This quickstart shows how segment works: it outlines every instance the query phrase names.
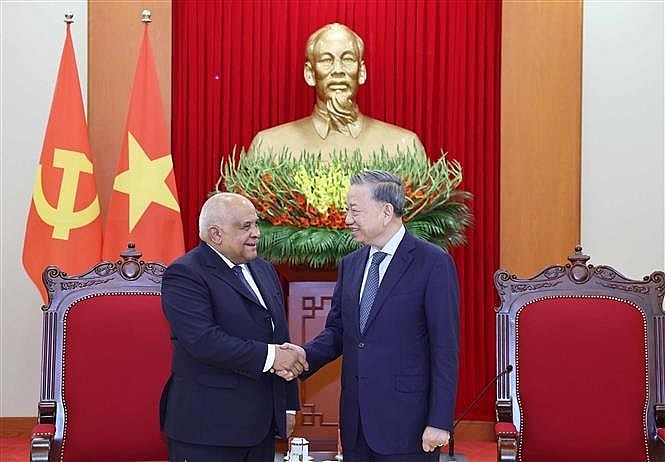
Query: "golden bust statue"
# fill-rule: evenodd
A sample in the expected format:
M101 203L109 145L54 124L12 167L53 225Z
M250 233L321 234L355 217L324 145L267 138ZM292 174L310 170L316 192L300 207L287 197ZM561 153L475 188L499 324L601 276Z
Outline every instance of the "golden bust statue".
M253 139L250 151L260 143L261 152L280 152L285 148L296 155L302 152L321 153L322 159L327 160L332 152L345 150L351 152L359 149L364 156L380 151L382 146L390 153L396 153L398 147L402 152L417 149L424 154L424 149L417 135L411 131L369 117L360 113L356 100L358 88L365 83L367 76L366 66L363 60L364 46L363 40L353 31L345 25L334 23L325 26L313 33L307 41L305 53L304 77L307 84L316 89L316 102L313 112L310 116L261 131Z

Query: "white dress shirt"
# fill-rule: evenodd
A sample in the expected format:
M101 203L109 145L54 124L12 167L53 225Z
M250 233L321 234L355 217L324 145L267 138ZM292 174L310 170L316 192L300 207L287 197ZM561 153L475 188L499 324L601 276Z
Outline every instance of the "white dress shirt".
M361 286L359 302L362 297L362 295L373 256L376 252L381 251L387 254L379 265L379 284L380 284L391 261L395 253L405 234L405 229L403 224L398 231L391 237L384 247L380 249L373 246L370 249L365 269Z

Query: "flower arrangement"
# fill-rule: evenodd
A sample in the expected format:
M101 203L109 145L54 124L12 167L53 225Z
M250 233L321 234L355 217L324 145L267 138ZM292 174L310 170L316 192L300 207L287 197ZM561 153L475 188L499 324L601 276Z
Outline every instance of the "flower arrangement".
M359 152L334 152L326 163L320 155L304 152L298 157L285 150L279 153L251 152L232 156L220 166L222 176L217 184L218 192L223 181L225 190L243 195L252 200L260 219L261 238L259 242L259 253L265 258L275 263L298 265L304 264L314 268L327 268L337 265L345 255L359 247L345 227L345 201L351 175L363 170L386 170L402 177L405 186L406 198L404 220L405 227L412 233L445 249L465 243L464 231L472 222L472 214L467 203L471 194L458 188L462 180L462 167L456 160L448 161L445 154L433 164L415 147L392 155L384 150L364 158Z

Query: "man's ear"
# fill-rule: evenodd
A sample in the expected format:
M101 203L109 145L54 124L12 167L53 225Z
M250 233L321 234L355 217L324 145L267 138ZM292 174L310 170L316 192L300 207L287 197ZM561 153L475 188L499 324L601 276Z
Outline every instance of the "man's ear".
M222 240L222 234L220 229L216 226L210 226L208 229L208 235L211 242L217 245L221 244Z
M361 61L359 71L358 81L359 85L363 85L366 81L367 77L366 67L364 61Z
M393 218L394 214L394 209L393 205L389 203L385 203L382 210L384 218L386 223L388 222Z
M312 87L316 86L316 81L313 70L312 65L309 61L307 61L304 66L304 78L307 84Z

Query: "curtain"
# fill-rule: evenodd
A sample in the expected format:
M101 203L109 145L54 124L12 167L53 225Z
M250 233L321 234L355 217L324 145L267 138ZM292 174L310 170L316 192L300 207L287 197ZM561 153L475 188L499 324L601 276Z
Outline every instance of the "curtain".
M311 114L315 93L303 81L304 47L309 34L327 23L340 22L349 26L364 39L368 80L359 90L358 102L362 113L412 130L419 135L432 161L444 152L464 165L463 189L472 192L475 223L468 231L468 245L451 251L458 267L462 296L460 374L457 408L459 414L495 372L494 318L495 294L492 280L499 261L499 135L501 1L370 0L331 0L327 1L259 0L205 2L173 0L172 148L187 249L198 242L197 218L200 207L219 177L219 163L236 148L247 147L257 131ZM466 418L493 420L494 398L490 392Z

